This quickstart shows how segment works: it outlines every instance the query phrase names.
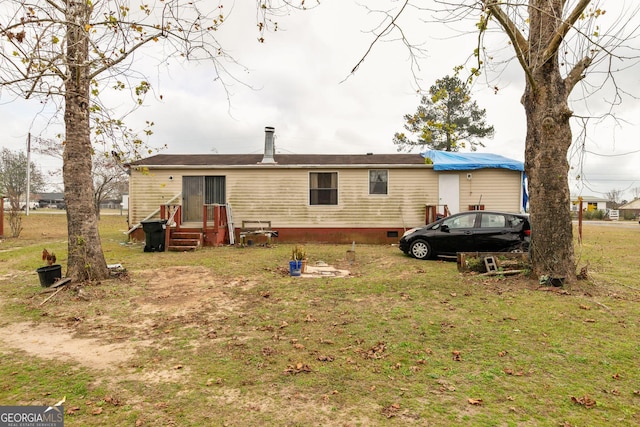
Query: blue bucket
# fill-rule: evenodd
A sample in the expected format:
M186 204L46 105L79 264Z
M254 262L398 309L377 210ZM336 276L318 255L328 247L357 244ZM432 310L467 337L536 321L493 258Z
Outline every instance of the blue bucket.
M289 264L290 264L290 276L301 276L302 262L301 260L291 260Z

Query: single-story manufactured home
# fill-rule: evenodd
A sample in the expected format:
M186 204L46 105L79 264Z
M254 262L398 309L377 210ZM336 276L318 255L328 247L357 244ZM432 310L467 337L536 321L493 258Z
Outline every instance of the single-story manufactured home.
M640 199L636 199L621 206L617 209L621 212L621 216L626 219L631 218L640 218Z
M279 242L396 243L406 230L435 220L437 216L478 209L522 212L525 195L523 183L523 164L500 156L476 153L447 153L432 151L420 154L276 154L274 147L274 129L268 126L265 130L264 154L159 154L129 164L129 234L135 238L144 239L144 225L152 221L166 222L167 248L178 245L183 236L179 232L194 232L201 244L211 245L235 243L247 236L277 236Z
M607 211L607 205L608 199L594 196L579 196L571 195L571 212L577 213L579 211L580 203L582 201L582 210L588 212L598 211L599 210L605 212Z

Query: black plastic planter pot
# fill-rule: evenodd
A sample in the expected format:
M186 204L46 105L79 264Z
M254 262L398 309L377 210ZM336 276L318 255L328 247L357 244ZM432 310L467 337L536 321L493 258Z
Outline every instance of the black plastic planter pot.
M40 283L42 287L48 287L52 285L58 279L62 278L61 269L61 265L56 264L54 265L39 268L36 270L39 276Z

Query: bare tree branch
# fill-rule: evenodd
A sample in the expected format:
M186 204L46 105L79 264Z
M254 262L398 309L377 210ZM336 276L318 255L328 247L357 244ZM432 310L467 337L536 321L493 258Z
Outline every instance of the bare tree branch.
M569 15L557 29L554 35L542 56L543 60L543 63L556 56L560 45L566 37L568 33L573 27L575 23L583 13L586 8L591 2L591 0L580 0L579 2Z
M568 76L565 78L565 82L568 93L570 93L573 89L576 84L585 77L584 73L589 66L592 62L592 58L588 57L585 57L573 67Z
M491 15L495 16L498 21L511 41L515 51L516 57L527 77L527 82L535 88L535 82L532 76L532 72L529 63L529 45L526 39L518 29L514 22L507 16L501 8L498 0L485 0L487 9Z
M405 9L409 3L409 0L404 0L403 4L399 10L391 19L388 25L381 31L377 34L375 38L370 44L367 50L351 71L350 74L354 74L369 55L372 51L373 47L380 39L391 31L394 27L398 28L396 24L397 20L402 14Z

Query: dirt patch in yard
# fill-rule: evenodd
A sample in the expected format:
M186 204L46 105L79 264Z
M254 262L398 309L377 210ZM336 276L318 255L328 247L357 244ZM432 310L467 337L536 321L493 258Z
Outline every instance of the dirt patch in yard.
M213 315L232 312L238 309L240 302L228 296L226 291L235 287L245 290L254 286L255 282L239 279L222 281L214 276L213 271L204 267L186 267L171 267L158 270L146 270L137 272L132 279L145 287L145 294L133 301L138 305L137 310L145 314L149 314L161 312L176 315L185 315L195 312L206 311Z
M104 315L95 316L89 322L78 311L78 306L61 302L52 309L64 324L26 322L10 324L0 328L0 349L6 351L10 348L18 349L34 356L49 360L71 361L87 368L99 370L126 367L140 349L162 345L154 340L154 332L167 326L157 322L158 317L166 322L177 322L183 325L193 323L206 323L239 310L243 302L229 295L231 288L250 289L256 283L242 279L224 280L214 277L212 270L204 267L186 267L182 266L140 271L128 278L126 282L118 285L143 287L141 296L131 298L131 314L121 318L114 318ZM99 286L90 286L73 292L69 291L54 298L73 300L83 300L82 307L97 306L109 300L109 292ZM174 376L159 371L157 375L146 371L141 374L147 381L170 381Z
M5 343L10 347L16 348L41 358L52 360L62 360L73 361L83 366L94 369L105 369L125 363L134 352L133 347L129 344L120 343L116 344L101 343L97 339L79 338L73 336L74 330L67 328L54 326L50 324L41 323L37 324L24 322L9 325L0 329L0 335Z

